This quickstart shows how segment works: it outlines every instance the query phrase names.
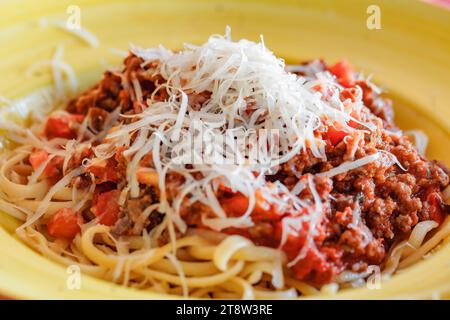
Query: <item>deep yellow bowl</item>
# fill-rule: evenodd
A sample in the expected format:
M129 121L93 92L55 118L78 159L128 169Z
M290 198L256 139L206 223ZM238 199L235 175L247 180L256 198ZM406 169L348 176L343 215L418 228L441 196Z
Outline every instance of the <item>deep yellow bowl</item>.
M367 9L372 2L363 0L243 1L220 0L172 1L79 0L82 26L94 32L100 40L100 48L90 48L74 37L58 29L39 27L38 21L42 16L64 20L68 18L67 9L71 1L54 0L26 1L10 0L1 2L0 39L0 94L11 99L23 96L37 88L49 84L52 78L46 74L35 77L25 77L25 71L34 62L50 58L56 46L63 43L65 50L65 58L75 69L84 88L99 79L102 71L109 66L120 64L120 58L109 49L116 48L125 50L130 42L146 47L161 44L173 49L180 48L184 42L202 43L211 33L223 33L226 25L231 25L234 38L244 37L256 40L263 33L266 45L291 62L320 57L330 61L345 57L366 74L374 74L374 80L387 90L396 103L397 121L403 129L422 128L430 137L429 157L439 159L450 165L450 12L417 1L407 0L376 0L381 10L381 30L367 29ZM47 299L66 298L101 299L105 298L140 299L169 298L169 296L126 288L87 276L83 276L81 290L68 290L66 284L67 276L66 269L42 257L22 243L12 234L18 222L0 213L0 294L17 298L43 298ZM319 296L352 299L375 298L413 298L450 297L450 245L448 240L432 256L395 276L392 280L383 284L381 290L357 289L345 290L334 296Z

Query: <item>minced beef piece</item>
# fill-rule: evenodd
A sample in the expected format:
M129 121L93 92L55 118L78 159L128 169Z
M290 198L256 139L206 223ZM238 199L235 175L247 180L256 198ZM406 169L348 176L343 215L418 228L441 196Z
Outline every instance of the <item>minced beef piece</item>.
M363 101L366 107L370 109L373 114L379 117L384 120L385 127L391 129L396 127L394 120L394 112L392 106L392 101L377 94L371 86L365 81L357 81L356 84L358 86L363 90Z
M141 235L144 228L149 231L161 223L164 215L156 211L151 212L148 218L142 215L146 208L155 203L159 202L155 192L151 186L147 188L142 188L141 194L139 197L132 199L128 198L122 208L121 215L112 230L112 233L117 236L124 235Z
M166 90L161 90L154 92L157 85L166 81L159 75L154 75L154 71L155 65L150 63L142 67L143 59L130 54L124 61L125 66L121 76L111 71L105 72L103 78L98 84L87 91L77 98L70 101L67 108L67 112L78 114L87 114L91 108L98 108L107 112L111 112L120 107L122 113L126 114L132 112L142 112L142 107L136 104L135 92L133 89L133 79L137 80L141 87L143 98L143 103L153 94L156 99L164 100L167 96ZM204 102L207 96L200 101ZM99 116L97 110L95 115ZM196 99L200 99L201 95Z
M87 114L90 108L96 107L109 112L120 106L125 110L129 108L130 102L128 95L122 92L126 92L122 85L122 78L109 71L108 70L99 84L88 90L83 94L77 98L69 102L67 109L70 113L83 114Z
M95 107L91 107L88 112L88 116L90 119L90 125L95 131L99 132L103 130L104 128L105 120L106 120L109 113L103 109L101 108Z

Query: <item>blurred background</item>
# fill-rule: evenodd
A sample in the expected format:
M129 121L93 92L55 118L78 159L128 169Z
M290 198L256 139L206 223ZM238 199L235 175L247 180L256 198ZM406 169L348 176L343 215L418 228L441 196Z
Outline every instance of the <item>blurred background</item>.
M437 5L441 5L443 6L450 7L450 0L423 0L426 2L433 3Z

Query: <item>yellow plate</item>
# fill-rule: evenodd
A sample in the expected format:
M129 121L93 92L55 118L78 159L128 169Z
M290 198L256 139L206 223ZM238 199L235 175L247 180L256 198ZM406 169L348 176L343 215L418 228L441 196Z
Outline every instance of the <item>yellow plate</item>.
M232 27L234 38L243 37L256 40L264 33L265 44L279 55L291 61L322 57L330 61L345 57L366 74L374 73L374 80L386 89L396 102L397 120L402 128L421 128L427 132L431 141L429 156L450 164L450 55L450 12L412 0L376 0L381 10L381 30L367 29L368 7L373 1L339 0L270 1L266 0L245 1L200 1L131 1L79 0L82 26L94 32L100 40L100 48L91 48L60 29L39 27L38 21L41 16L63 20L68 18L67 9L72 1L53 0L27 1L10 0L1 2L0 39L0 94L12 99L25 95L35 89L50 83L50 76L25 77L26 68L34 62L50 58L57 44L65 44L65 58L75 69L84 87L96 82L106 67L120 63L120 58L113 54L109 48L126 49L131 42L144 46L154 46L161 43L170 48L180 48L184 42L202 43L211 33L223 33L227 24ZM24 298L125 298L148 299L169 297L153 293L129 289L83 275L81 290L68 290L66 284L67 274L64 268L42 257L17 240L11 232L18 223L0 214L0 276L0 293L11 297ZM443 297L450 298L450 246L447 241L435 254L384 283L380 290L358 289L345 290L333 297L350 299L373 298L430 297L437 292Z

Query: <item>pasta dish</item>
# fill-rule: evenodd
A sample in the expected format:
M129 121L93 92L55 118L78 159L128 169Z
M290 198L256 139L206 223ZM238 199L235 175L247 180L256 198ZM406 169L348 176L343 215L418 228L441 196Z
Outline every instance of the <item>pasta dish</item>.
M265 47L263 39L258 43L246 40L233 41L228 32L225 36L213 35L199 47L187 43L181 51L171 51L161 46L148 49L132 46L122 68L107 70L99 83L69 101L62 87L71 80L70 73L57 55L51 64L56 88L48 115L33 115L27 126L20 126L12 117L0 120L4 148L0 154L0 210L23 222L16 232L20 238L41 254L63 265L78 265L82 273L127 286L185 297L252 299L288 299L364 285L376 275L384 282L397 271L415 263L436 247L450 233L449 170L440 161L428 161L425 156L426 138L422 132L403 132L395 125L391 101L383 95L381 90L344 60L328 65L321 59L290 66Z

